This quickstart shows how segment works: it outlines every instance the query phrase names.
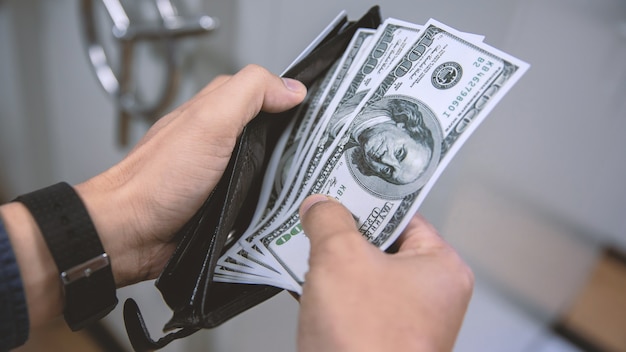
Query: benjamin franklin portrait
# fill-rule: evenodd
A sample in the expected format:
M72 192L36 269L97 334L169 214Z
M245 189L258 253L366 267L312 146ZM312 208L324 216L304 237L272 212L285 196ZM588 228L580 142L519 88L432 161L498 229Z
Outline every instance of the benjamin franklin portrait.
M416 99L405 96L389 96L367 106L352 119L344 138L348 138L344 154L351 172L356 181L370 192L385 198L399 198L419 190L433 174L439 161L441 150L442 132L434 113L424 104ZM337 119L335 123L348 123Z

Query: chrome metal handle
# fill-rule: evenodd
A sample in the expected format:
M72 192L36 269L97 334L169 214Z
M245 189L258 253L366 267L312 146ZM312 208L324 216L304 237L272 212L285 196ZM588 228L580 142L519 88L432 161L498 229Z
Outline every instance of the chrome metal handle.
M219 25L218 19L205 15L190 17L181 17L171 0L154 0L161 20L156 23L143 24L133 23L120 0L101 0L113 24L111 31L119 46L120 64L119 70L113 70L104 47L98 37L98 32L96 26L96 15L95 0L81 0L81 14L85 45L87 56L97 79L107 94L112 97L118 109L119 121L119 127L118 140L121 145L127 145L129 118L138 117L153 121L157 119L169 107L177 92L180 77L179 66L176 60L176 42L178 38L204 34L215 30ZM159 41L165 45L164 59L166 63L165 81L159 92L155 101L150 104L140 101L136 86L131 83L135 43L146 40Z

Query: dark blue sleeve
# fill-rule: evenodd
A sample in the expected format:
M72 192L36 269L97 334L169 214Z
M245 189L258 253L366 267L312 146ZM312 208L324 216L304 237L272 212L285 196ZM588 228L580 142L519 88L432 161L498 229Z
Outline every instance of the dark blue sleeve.
M5 229L1 217L0 219L0 351L6 351L23 344L27 338L29 330L29 322L25 296L19 270L12 247Z

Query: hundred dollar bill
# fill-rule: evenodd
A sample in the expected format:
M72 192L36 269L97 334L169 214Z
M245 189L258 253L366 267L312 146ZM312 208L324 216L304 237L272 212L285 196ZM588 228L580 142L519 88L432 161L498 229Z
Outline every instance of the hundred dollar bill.
M312 120L309 116L320 106L324 90L330 83L332 77L337 68L336 63L324 77L313 85L304 101L299 107L294 117L278 141L267 167L257 206L248 229L240 238L245 241L250 241L249 235L253 233L253 229L260 224L273 211L275 203L281 200L280 196L285 178L289 177L289 168L285 166L295 157L294 152L299 149L298 144L311 128ZM274 274L280 274L265 262L259 251L255 250L249 252L237 243L218 259L219 267L215 270L218 277L232 276L232 271L255 274L266 271L266 269L274 270ZM221 269L229 269L228 272Z
M337 198L353 213L363 236L383 250L390 246L404 228L452 157L487 114L529 67L526 63L487 45L464 40L462 33L431 19L402 56L391 66L375 89L371 89L350 115L338 116L328 123L341 126L323 161L319 163L312 186L306 194L322 193ZM309 242L301 227L297 211L293 212L270 233L256 238L255 243L278 261L293 280L302 285L308 266Z
M254 251L250 247L263 248L254 243L254 238L269 231L287 215L297 207L305 193L312 175L316 170L317 165L328 148L325 144L329 132L324 130L331 118L346 111L346 106L352 109L365 95L368 91L385 77L381 74L408 49L409 44L416 39L422 26L392 18L386 20L374 34L368 30L358 31L349 46L339 66L340 68L328 92L324 94L327 98L314 116L316 128L315 132L311 133L303 148L306 153L300 156L306 156L292 163L292 170L299 170L296 177L290 177L289 186L283 187L278 204L272 211L272 215L267 217L253 228L253 232L247 231L238 244L251 256L260 261L271 261L274 267L277 263L267 253ZM324 140L320 141L321 136L325 136ZM245 259L237 257L238 261Z
M373 73L377 73L385 69L384 64L393 60L405 46L406 38L401 33L417 33L421 26L390 18L383 26L378 44L367 59L359 62L359 58L365 59L365 50L376 31L362 28L357 31L349 44L343 57L332 67L318 86L312 87L313 94L301 106L296 116L296 127L292 129L285 146L276 148L269 165L256 212L251 222L252 226L243 238L250 243L250 234L268 219L264 216L279 211L286 205L294 206L294 197L303 190L302 183L303 173L296 174L300 167L316 149L311 147L321 130L321 119L330 104L334 101L334 108L348 101L358 94L358 99L362 98L367 90L376 80L377 76L371 77ZM233 248L223 259L234 253L242 253L247 254L246 258L235 258L244 261L259 252L253 251L251 255L244 250ZM474 40L482 41L482 36L467 34ZM355 67L354 62L361 63L360 71L354 71ZM343 94L337 95L339 88L344 85ZM278 153L280 157L280 163L273 162ZM300 175L298 181L293 183L295 175ZM287 189L282 188L285 184L290 185ZM275 209L276 201L281 205ZM347 83L345 77L352 77ZM352 68L353 74L348 73ZM294 188L298 191L293 193Z
M315 162L320 160L319 156L311 160L313 155L317 152L324 152L324 148L310 148L320 141L315 137L323 131L323 127L341 102L349 100L357 93L366 91L376 85L377 80L382 79L380 74L399 56L409 43L417 37L421 26L394 19L386 20L378 31L361 30L356 33L342 58L335 76L325 95L326 99L319 105L312 116L318 132L310 133L301 150L305 151L297 161L291 163L294 167L289 168L299 170L298 176L294 178L294 172L290 174L288 186L283 186L279 198L270 215L264 218L260 223L253 226L253 232L246 231L237 244L237 254L233 254L232 250L226 254L243 263L250 258L274 267L283 268L273 257L262 251L255 251L252 247L263 249L253 242L254 238L272 229L273 224L280 223L283 216L296 206L296 201L305 189L303 183L309 180L311 172L315 170ZM297 283L288 277L283 287L298 287ZM226 262L223 255L219 262L225 266L233 265ZM304 171L298 165L309 165ZM240 248L247 257L242 259ZM247 267L238 271L249 271ZM309 160L307 164L303 160ZM361 94L360 99L365 95Z
M245 234L243 247L252 245L252 240L260 233L271 230L273 224L280 221L285 209L287 214L297 208L302 199L298 198L307 188L311 175L316 170L316 161L320 160L323 153L328 149L325 144L332 131L325 131L324 140L320 142L318 134L324 132L321 126L327 126L323 123L333 116L353 110L362 99L371 87L384 77L381 73L407 49L409 43L417 37L421 26L394 19L388 19L381 27L378 34L375 38L376 44L370 48L368 55L361 55L361 59L352 54L362 47L366 48L366 40L370 39L372 32L368 30L362 30L357 33L350 44L341 64L335 80L328 92L324 94L326 98L314 119L314 125L318 126L310 135L305 145L299 144L297 149L306 151L304 161L300 158L292 157L294 167L285 167L291 171L290 185L281 195L282 202L274 209L273 216L265 219L264 227L257 226L253 235ZM269 259L264 252L252 251L248 253L244 250L248 257L256 257L260 261ZM299 170L298 177L293 181L294 170ZM472 40L482 40L482 37L471 35ZM306 165L306 161L310 161L308 168L302 168L301 165ZM311 148L314 142L318 144L317 148ZM350 80L343 80L343 76L350 77ZM319 118L328 111L324 119ZM346 74L352 68L351 76ZM311 161L311 155L318 155ZM326 110L330 104L332 109ZM357 63L351 66L352 61Z
M268 263L263 262L266 258L250 243L257 228L263 225L276 212L275 203L279 204L279 209L287 203L286 198L293 189L292 182L296 168L291 166L300 164L301 160L310 148L310 136L316 134L312 130L317 128L320 119L330 102L348 75L349 71L359 54L363 53L362 49L367 47L369 41L376 31L369 29L358 29L341 59L332 67L319 84L312 87L313 93L301 108L296 117L295 127L286 131L288 136L281 137L284 146L279 142L270 161L255 214L248 229L241 237L241 241L246 241L247 245L245 250L239 243L230 248L220 259L218 263L223 266L245 272L255 272L255 268L265 271L260 266L269 267ZM240 263L249 263L249 260L255 260L259 265L242 268L232 266L233 259ZM215 270L219 280L221 270ZM287 189L282 186L289 185ZM230 264L227 259L231 259Z
M349 99L359 91L365 91L375 84L377 80L382 78L379 73L392 63L417 34L422 26L395 19L388 19L381 25L381 29L373 33L368 30L361 30L357 31L342 58L332 84L328 86L324 103L318 106L314 118L318 130L326 124L317 122L324 117L326 109L330 106L331 112L335 111L339 103ZM295 196L300 194L303 188L300 184L306 174L301 174L295 179L291 173L289 186L281 186L281 191L279 197L274 193L269 202L278 197L277 206L272 204L272 211L259 222L250 227L241 238L239 242L220 259L219 263L225 266L230 265L224 260L229 256L233 256L239 261L245 262L246 258L236 257L240 247L250 256L262 261L270 261L266 256L252 249L252 239L259 234L264 232L271 227L282 214L283 209L289 210L293 208ZM302 149L306 150L307 160L315 153L316 149L310 151L311 147L307 144ZM314 170L317 157L308 166L307 170ZM302 163L300 159L291 165ZM367 45L369 41L373 42L372 46ZM324 152L318 147L317 151Z
M384 22L371 40L365 54L347 70L348 74L340 83L336 93L328 104L324 106L325 110L322 115L318 128L323 132L328 122L338 109L342 102L353 100L355 96L361 92L366 92L385 76L379 75L395 60L400 57L409 44L417 38L421 26L395 19L389 19ZM265 221L262 227L257 227L252 237L267 232L283 214L281 210L291 210L299 197L306 188L304 184L310 179L310 175L316 168L323 155L327 150L318 144L316 148L308 148L307 158L297 164L299 172L288 188L288 195L274 214L274 216ZM361 94L357 97L362 98L365 94Z
M276 209L272 208L274 214L278 213L287 204L291 204L290 197L299 182L294 182L297 178L299 168L311 153L311 146L322 124L321 121L327 108L340 89L344 84L345 80L350 77L349 71L358 56L367 45L375 31L368 29L358 29L348 46L348 48L329 76L328 84L324 84L320 87L318 104L312 104L303 117L306 122L301 123L308 128L303 131L296 131L291 144L286 148L286 152L281 155L281 161L279 165L286 175L279 179L274 179L272 199L279 204ZM257 232L260 227L257 226L252 233ZM269 188L268 184L264 185Z
M346 78L350 77L349 70L353 67L353 63L359 58L359 54L363 55L363 49L367 48L370 41L375 33L373 29L360 28L356 32L349 44L342 58L336 63L336 67L332 71L332 75L329 75L329 80L328 84L322 84L322 88L319 93L322 98L318 104L309 109L303 117L306 122L306 129L297 132L294 138L294 142L291 146L293 153L287 152L282 155L282 166L286 169L294 171L298 169L291 166L301 165L303 158L309 153L311 144L318 132L320 125L320 121L328 106L336 95ZM283 180L283 184L290 184L293 177L293 173Z

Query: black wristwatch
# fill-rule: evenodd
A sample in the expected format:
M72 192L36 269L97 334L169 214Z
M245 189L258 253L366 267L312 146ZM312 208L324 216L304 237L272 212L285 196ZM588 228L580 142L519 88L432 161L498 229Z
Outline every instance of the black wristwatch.
M60 277L64 290L65 301L63 313L68 325L74 332L106 316L117 304L116 289L109 258L105 252L92 221L81 199L72 187L63 182L17 197L16 201L23 203L32 214L42 234L60 273Z

